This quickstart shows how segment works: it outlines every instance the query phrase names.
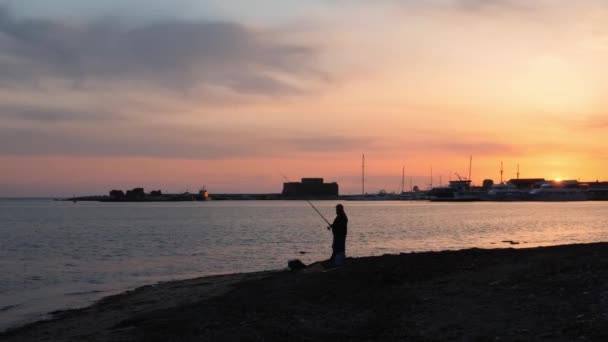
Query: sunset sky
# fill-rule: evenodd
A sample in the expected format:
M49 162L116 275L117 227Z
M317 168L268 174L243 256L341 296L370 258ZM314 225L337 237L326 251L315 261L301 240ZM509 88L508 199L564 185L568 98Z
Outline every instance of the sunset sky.
M96 194L139 186L169 192L196 191L204 184L210 192L280 192L284 174L291 178L318 177L339 183L341 194L360 193L361 154L366 153L366 191L400 191L403 165L408 180L424 189L430 184L431 165L435 184L468 174L469 156L473 156L472 180L479 185L485 177L500 181L500 161L504 162L504 179L515 178L519 163L520 176L588 180L608 180L608 1L528 0L311 0L237 1L215 0L13 0L0 0L0 196L56 196Z

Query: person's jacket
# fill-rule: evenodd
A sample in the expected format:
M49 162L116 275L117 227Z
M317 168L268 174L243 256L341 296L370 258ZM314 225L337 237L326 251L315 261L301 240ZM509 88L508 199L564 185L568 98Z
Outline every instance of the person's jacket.
M348 219L346 215L337 215L333 222L331 226L332 228L332 233L336 236L345 237L347 234L347 227Z

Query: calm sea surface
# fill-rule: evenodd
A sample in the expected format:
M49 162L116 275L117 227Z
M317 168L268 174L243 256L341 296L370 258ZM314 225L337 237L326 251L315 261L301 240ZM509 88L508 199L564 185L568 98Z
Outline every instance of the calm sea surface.
M306 263L326 259L331 253L331 234L322 220L305 201L234 201L171 203L135 203L57 202L46 200L0 200L0 331L8 327L43 318L45 313L54 310L87 305L99 298L141 285L162 281L208 275L285 268L289 259L300 258ZM470 248L527 247L587 242L608 241L608 202L518 203L440 203L404 202L343 202L349 219L347 256L364 256L417 251ZM329 220L333 220L335 202L319 201L314 203ZM519 241L519 245L507 245L504 240Z

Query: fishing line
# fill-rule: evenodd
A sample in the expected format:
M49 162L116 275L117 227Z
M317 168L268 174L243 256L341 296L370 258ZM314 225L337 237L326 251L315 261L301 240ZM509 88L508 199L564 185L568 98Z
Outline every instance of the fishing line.
M331 224L322 214L308 199L305 199L306 201L317 213L328 225L329 226L331 226ZM291 180L283 174L281 172L281 174L286 181L287 179L287 182L291 183Z

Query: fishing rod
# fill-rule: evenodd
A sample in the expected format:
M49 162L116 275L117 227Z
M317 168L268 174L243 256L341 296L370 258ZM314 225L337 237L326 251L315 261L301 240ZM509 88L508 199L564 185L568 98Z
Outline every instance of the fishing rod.
M328 225L328 229L330 229L331 225L331 224L322 214L308 199L305 199L306 201L317 213ZM291 180L283 174L281 172L282 177L290 183L291 183Z

